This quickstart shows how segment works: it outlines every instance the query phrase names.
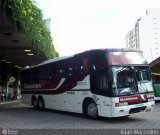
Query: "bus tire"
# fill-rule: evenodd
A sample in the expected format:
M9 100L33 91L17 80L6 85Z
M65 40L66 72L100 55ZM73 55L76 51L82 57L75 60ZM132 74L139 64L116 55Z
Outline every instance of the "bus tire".
M44 101L42 97L39 97L38 100L38 110L44 111L43 110L45 109L45 105Z
M36 96L33 100L33 103L34 109L38 109L37 100Z
M96 103L94 101L90 101L86 103L84 107L84 111L83 111L85 115L86 116L91 119L97 119L98 117L98 109Z

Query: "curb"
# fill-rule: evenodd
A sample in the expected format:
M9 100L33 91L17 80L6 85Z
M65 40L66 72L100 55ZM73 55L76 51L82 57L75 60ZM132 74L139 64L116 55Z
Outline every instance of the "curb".
M11 104L17 103L21 103L23 101L21 100L13 100L11 101L4 101L0 102L0 105Z

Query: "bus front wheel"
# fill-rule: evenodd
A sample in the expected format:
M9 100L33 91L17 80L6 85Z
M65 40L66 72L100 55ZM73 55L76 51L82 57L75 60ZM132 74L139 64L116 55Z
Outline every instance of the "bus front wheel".
M88 102L84 108L85 109L84 112L87 117L92 119L96 119L98 116L98 111L96 103L92 101Z

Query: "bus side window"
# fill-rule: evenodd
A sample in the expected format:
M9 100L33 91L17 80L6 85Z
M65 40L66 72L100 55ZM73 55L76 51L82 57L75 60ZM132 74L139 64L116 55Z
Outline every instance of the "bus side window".
M69 66L68 69L68 76L72 76L73 74L73 70L72 66Z
M38 72L39 76L40 81L41 80L48 79L49 71L49 67L50 66L46 65L39 68L39 74Z
M100 76L100 81L99 79L100 83L100 91L101 95L109 96L111 94L109 90L109 81L107 75L107 71L106 70L101 73L100 74L99 78Z
M56 77L56 72L57 74L58 67L57 63L53 63L51 67L51 73L53 78Z
M91 55L90 62L90 71L93 72L97 70L105 68L105 56L104 58L103 54L93 54L95 55Z
M54 68L55 72L55 76L58 77L63 77L62 63L60 62L56 63L56 64Z
M68 74L68 69L69 67L67 61L62 61L58 63L57 62L56 76L62 78L67 77L69 73Z
M61 62L58 64L60 64L59 67L59 75L60 77L64 77L65 75L65 63Z
M38 69L36 68L32 70L31 73L31 81L33 82L37 82L38 78Z
M89 72L89 66L88 57L84 57L86 58L83 58L83 69L85 74L88 74Z
M56 71L56 76L58 77L62 77L62 70L59 64L58 63L58 67Z
M99 89L99 84L98 75L96 74L94 74L90 76L90 77L91 91L95 94L97 94Z
M70 61L67 63L67 67L66 72L67 76L72 76L73 74L73 63L74 62Z
M75 60L74 67L74 74L76 75L80 75L84 74L84 72L82 62L80 59L76 59L78 60Z
M103 72L99 72L95 74L92 74L90 78L91 85L91 89L92 93L101 95L108 96L110 95L109 89L109 85L107 75L107 71L104 72L103 70Z
M52 79L55 75L55 69L53 68L55 68L54 65L55 64L49 64L48 73L48 79Z
M26 82L30 82L31 78L31 71L29 70L27 71L26 72Z
M54 64L53 67L52 72L53 70L53 76L56 77L60 77L60 69L59 62L58 62Z

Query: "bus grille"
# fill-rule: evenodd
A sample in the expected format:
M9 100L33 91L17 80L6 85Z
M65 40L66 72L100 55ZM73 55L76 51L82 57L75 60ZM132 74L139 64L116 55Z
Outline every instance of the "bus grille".
M146 106L142 106L144 107L139 107L130 109L129 114L137 113L145 110L146 108Z

